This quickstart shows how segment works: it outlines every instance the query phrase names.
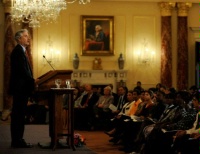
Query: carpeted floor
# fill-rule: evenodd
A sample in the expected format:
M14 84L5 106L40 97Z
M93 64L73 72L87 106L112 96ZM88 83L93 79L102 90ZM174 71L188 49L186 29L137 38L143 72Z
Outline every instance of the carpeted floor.
M77 147L75 152L74 150L65 148L66 149L57 148L54 152L50 149L42 149L38 146L38 142L44 143L48 143L50 141L48 125L27 125L25 126L25 130L24 139L28 142L33 143L34 147L30 149L15 149L10 147L11 140L10 133L10 127L9 120L4 122L0 121L0 154L50 154L52 153L61 154L71 153L78 154L123 154L125 153L118 150L119 147L108 142L109 138L106 134L103 133L103 131L77 131L76 129L75 133L78 133L82 135L86 138L86 145L85 145L81 147ZM65 142L65 138L61 141Z
M49 126L48 124L44 125L27 125L25 126L25 130L24 139L28 142L34 144L34 147L30 149L14 149L10 147L11 140L10 133L10 117L8 117L8 120L4 121L0 120L0 154L52 154L50 153L62 154L70 153L79 154L124 154L124 152L118 150L119 146L120 145L114 145L107 140L111 139L102 131L81 131L75 130L75 133L78 133L82 135L86 138L86 145L85 145L81 147L77 147L75 152L74 150L65 148L66 149L57 148L54 152L50 149L42 149L38 146L38 142L46 143L50 142L49 131ZM65 138L61 141L65 142ZM1 114L0 117L1 119Z
M51 140L50 139L48 133L48 125L26 125L25 130L24 139L28 142L32 143L34 146L33 148L23 149L15 149L10 147L11 140L10 135L10 125L0 125L0 154L48 154L52 153L64 154L68 153L81 154L96 154L86 146L78 147L77 146L76 151L74 151L71 149L63 149L57 148L56 151L52 151L51 149L43 149L38 146L38 142L47 143ZM63 142L65 141L63 138Z

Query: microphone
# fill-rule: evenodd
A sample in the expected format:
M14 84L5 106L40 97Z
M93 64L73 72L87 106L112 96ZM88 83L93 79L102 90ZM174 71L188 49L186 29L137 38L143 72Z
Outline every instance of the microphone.
M51 64L46 58L44 54L43 57L51 67L54 71L55 69L54 68Z

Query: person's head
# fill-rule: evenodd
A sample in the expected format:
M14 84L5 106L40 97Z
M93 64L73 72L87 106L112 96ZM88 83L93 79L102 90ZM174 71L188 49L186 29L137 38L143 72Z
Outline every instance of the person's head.
M118 89L118 94L121 96L125 94L126 92L125 88L122 86L121 85Z
M163 86L162 85L161 83L157 83L156 85L156 89L159 90L161 89L159 88Z
M139 99L140 97L140 91L136 89L134 90L133 90L132 94L133 92L133 98L135 101Z
M156 101L159 102L163 100L165 96L165 93L161 91L158 91L156 94Z
M143 102L145 99L145 91L143 89L140 94L140 97Z
M200 93L198 91L194 96L193 94L192 103L193 107L198 111L199 111L200 104L198 103L200 103L199 99L199 95Z
M111 95L112 93L111 87L110 86L106 86L104 89L104 95Z
M137 81L137 86L141 87L141 81Z
M185 91L181 90L183 91L178 91L176 94L176 101L182 102L181 101L185 103L186 104L188 104L191 99L190 94L188 91Z
M150 101L153 97L153 92L150 90L145 90L145 92L144 97L145 101Z
M166 94L167 87L163 85L161 85L159 89L159 91L161 91L165 93Z
M80 93L83 93L85 90L85 85L80 85L79 88Z
M101 31L102 29L102 27L100 25L96 25L95 27L95 31Z
M189 90L190 94L195 94L198 90L197 86L194 85L190 87Z
M129 92L128 90L127 97L128 102L130 102L134 101L133 91L131 89Z
M29 33L28 35L28 30L26 29L22 29L18 31L17 31L15 35L15 39L17 43L25 47L26 47L30 44L29 40L30 42Z
M90 84L85 84L85 91L89 92L92 91L92 85Z
M113 84L108 84L108 86L110 86L113 91Z
M169 105L174 103L175 101L175 99L176 95L172 93L168 93L170 94L165 94L164 102L167 104L169 104Z

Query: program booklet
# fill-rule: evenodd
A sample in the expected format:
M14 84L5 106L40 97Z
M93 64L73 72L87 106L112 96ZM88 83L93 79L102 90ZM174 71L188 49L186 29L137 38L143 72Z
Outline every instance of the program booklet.
M115 111L117 110L117 107L115 105L111 104L110 103L109 108L110 110Z

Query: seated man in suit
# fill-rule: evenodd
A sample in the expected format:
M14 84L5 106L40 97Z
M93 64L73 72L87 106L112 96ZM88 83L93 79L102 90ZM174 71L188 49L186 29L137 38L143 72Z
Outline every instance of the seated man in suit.
M127 94L128 90L127 92L126 87L121 86L119 87L118 88L118 99L114 100L117 102L113 102L113 106L114 104L117 108L117 110L112 112L114 116L118 114L121 110L123 106L127 101L128 103L127 99L126 95L127 97Z
M92 122L94 118L94 114L93 109L94 106L97 102L99 98L99 96L95 93L94 93L92 89L92 85L88 84L86 84L85 87L85 93L82 97L80 104L78 108L75 108L75 123L77 124L80 129L90 129L94 126L92 126Z

